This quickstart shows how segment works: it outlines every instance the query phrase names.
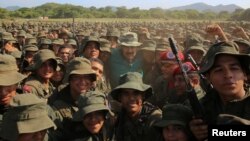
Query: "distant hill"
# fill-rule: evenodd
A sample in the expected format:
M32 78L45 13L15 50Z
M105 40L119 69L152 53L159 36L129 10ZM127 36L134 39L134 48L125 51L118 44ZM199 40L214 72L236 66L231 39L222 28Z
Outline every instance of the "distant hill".
M23 7L15 6L9 6L4 9L6 9L10 11L14 11L19 9Z
M243 9L243 8L238 6L234 4L226 5L221 5L213 6L203 3L193 3L195 4L185 5L187 6L174 7L167 10L183 10L192 9L196 10L200 12L207 11L212 11L218 13L222 11L226 11L230 12L230 13L235 11L235 9Z

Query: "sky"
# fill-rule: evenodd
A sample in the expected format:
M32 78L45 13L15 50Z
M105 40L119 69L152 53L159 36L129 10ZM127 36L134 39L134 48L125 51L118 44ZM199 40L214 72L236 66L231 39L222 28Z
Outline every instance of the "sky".
M86 7L89 7L94 6L98 8L108 6L117 6L115 7L125 6L128 8L138 7L141 9L146 9L158 7L165 9L171 8L174 7L182 6L199 2L203 2L207 4L215 6L221 4L225 5L230 4L235 4L243 8L250 8L250 0L0 0L0 7L4 8L10 6L30 7L34 7L50 2L60 3L63 4L67 3L68 4L78 5Z

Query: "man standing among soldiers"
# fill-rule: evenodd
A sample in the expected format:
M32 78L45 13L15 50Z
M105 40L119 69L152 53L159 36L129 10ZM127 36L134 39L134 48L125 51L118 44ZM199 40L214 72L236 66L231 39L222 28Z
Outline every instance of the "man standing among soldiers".
M59 93L53 96L49 101L49 102L55 110L58 116L57 122L57 126L58 128L55 133L56 138L59 140L71 140L75 138L78 131L77 125L75 125L72 119L72 115L78 110L77 105L77 100L80 94L83 94L94 89L95 87L96 75L94 71L92 70L90 61L88 59L80 57L76 57L69 62L66 68L66 72L64 80L65 83L69 84L63 88Z
M204 74L209 82L213 85L213 89L208 92L200 101L204 109L205 114L203 119L199 118L194 119L190 122L190 126L193 133L198 140L203 140L207 138L208 134L207 126L211 124L217 124L217 118L221 116L220 114L229 114L235 117L235 116L246 119L246 120L250 120L250 105L249 88L245 84L247 80L247 75L249 72L249 62L250 56L246 54L240 54L238 46L233 42L226 41L215 44L211 46L204 58L201 68L200 73ZM224 122L230 124L231 120Z
M112 98L121 103L122 109L118 115L117 122L115 128L115 136L117 141L148 141L157 140L160 135L160 132L158 132L153 128L153 124L157 121L161 119L161 110L150 103L145 101L145 100L151 96L153 91L150 85L147 85L143 83L141 74L137 72L129 72L120 77L119 85L111 92Z
M19 83L24 79L27 77L18 72L18 68L16 64L16 61L14 57L10 55L6 55L0 54L0 121L2 121L2 116L8 109L10 102L10 101L17 93L16 91ZM0 131L1 129L1 124L0 126Z
M138 54L138 49L141 44L138 40L137 34L132 32L123 33L125 34L120 37L120 43L121 47L116 49L113 49L112 54L110 58L110 72L111 70L110 77L111 87L113 88L117 86L118 84L119 79L120 75L124 74L128 72L141 72L142 74L142 58L140 54Z

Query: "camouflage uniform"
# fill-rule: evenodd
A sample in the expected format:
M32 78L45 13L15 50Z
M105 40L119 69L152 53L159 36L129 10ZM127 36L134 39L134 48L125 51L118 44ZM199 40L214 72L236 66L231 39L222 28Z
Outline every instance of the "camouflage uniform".
M0 85L1 87L5 87L13 85L19 83L24 79L27 77L18 72L18 68L17 67L15 58L13 56L5 54L6 55L0 54ZM1 132L2 123L2 119L3 115L8 109L8 105L6 105L0 104L0 130ZM2 95L6 95L5 93L3 94L1 90L0 94L1 95L1 99L5 99L7 97Z
M210 91L210 92L206 94L204 98L201 99L201 104L203 105L205 112L205 119L206 119L208 123L216 123L216 120L219 114L226 113L224 114L229 114L233 115L250 120L250 104L249 89L245 89L245 95L243 99L237 100L227 101L227 104L224 104L218 92L214 89ZM240 63L244 62L241 67L246 69L246 72L250 71L249 70L249 60L250 56L246 54L240 54L238 48L238 47L235 43L231 42L222 42L212 45L204 58L200 72L201 73L206 74L212 67L214 63L215 59L215 57L220 55L223 54L227 55L228 54L234 56L238 59L239 59Z
M45 130L53 127L55 129L56 127L52 120L49 117L47 111L47 106L46 101L43 100L36 97L35 95L31 94L23 94L21 95L16 95L12 100L10 104L10 109L4 114L3 121L3 126L4 130L1 131L1 137L10 141L14 141L18 139L20 134L33 133Z
M79 124L82 124L84 117L93 112L102 111L104 111L104 117L109 117L107 116L112 115L108 113L111 113L108 107L107 99L106 98L105 94L101 93L98 91L92 91L80 96L78 100L79 105L78 106L79 110L73 114L73 120L79 122ZM75 141L111 141L113 136L112 137L112 132L109 132L113 130L113 129L110 125L110 124L106 118L104 122L103 126L97 134L94 134L90 133L86 127L82 127L84 128L83 132L79 133L82 135L78 139L73 140Z
M156 140L159 136L159 134L156 129L151 126L155 123L155 122L161 118L161 110L158 108L147 102L143 102L142 108L137 118L131 119L125 109L122 109L118 116L117 122L115 128L115 132L116 140L123 141L149 141ZM120 77L120 85L119 85L111 92L111 96L116 100L118 101L120 93L119 93L121 89L131 89L145 92L145 99L146 99L151 96L152 96L152 89L150 85L147 85L142 82L142 77L139 73L135 72L128 72L128 73Z
M73 98L70 89L70 84L64 87L58 94L57 94L52 97L49 101L55 111L57 117L56 122L56 124L58 128L54 134L55 138L60 141L61 140L70 140L74 139L78 136L78 132L80 132L82 128L81 127L79 123L73 121L73 114L77 111L78 111L77 101ZM66 69L66 73L64 79L64 83L68 82L70 83L69 78L70 80L70 75L74 74L91 75L92 79L94 79L90 81L95 81L96 79L96 75L94 71L91 68L90 62L86 58L76 57L69 62Z
M54 93L56 89L54 88L52 83L50 82L49 81L49 86L48 88L43 85L40 77L35 74L33 75L32 73L25 81L25 83L23 88L24 92L30 92L37 95L38 97L42 98L47 99ZM34 71L35 71L41 67L44 62L48 60L52 60L54 69L55 71L57 67L57 63L55 55L52 51L47 49L43 49L44 50L40 50L38 53L37 52L33 58L34 64L30 65L28 69Z

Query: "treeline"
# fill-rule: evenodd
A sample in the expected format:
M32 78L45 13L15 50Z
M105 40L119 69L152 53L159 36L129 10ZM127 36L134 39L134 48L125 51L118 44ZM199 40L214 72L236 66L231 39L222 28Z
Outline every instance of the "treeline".
M9 11L0 7L0 19L17 18L28 18L28 19L41 17L58 18L73 18L71 17L80 18L128 18L137 19L141 18L168 19L172 19L195 20L210 20L214 19L227 20L241 20L250 21L250 9L242 10L244 9L238 9L231 13L224 11L219 12L221 13L217 13L210 11L200 12L196 10L191 10L177 11L179 10L172 11L166 10L159 8L152 8L148 10L143 10L137 7L135 8L128 9L125 7L113 7L109 6L102 8L98 8L94 7L86 8L85 7L66 4L47 3L47 4L32 8L22 8L15 11Z

